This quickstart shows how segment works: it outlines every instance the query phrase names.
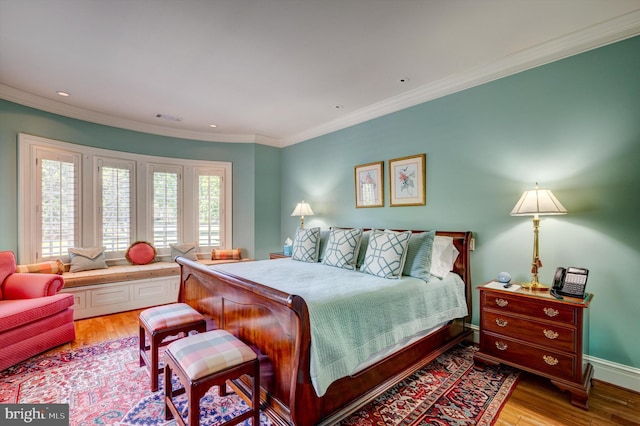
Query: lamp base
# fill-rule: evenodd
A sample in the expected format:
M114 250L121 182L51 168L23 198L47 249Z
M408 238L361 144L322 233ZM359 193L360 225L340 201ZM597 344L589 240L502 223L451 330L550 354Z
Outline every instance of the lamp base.
M534 283L528 282L526 283L521 283L521 287L528 290L533 291L549 291L550 287L539 283Z

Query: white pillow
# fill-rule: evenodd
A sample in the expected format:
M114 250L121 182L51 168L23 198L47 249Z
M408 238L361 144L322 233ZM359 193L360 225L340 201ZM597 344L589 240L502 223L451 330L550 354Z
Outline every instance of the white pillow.
M445 236L435 236L433 243L430 274L439 278L444 278L448 272L452 271L456 260L459 254L459 252L453 244L453 238Z

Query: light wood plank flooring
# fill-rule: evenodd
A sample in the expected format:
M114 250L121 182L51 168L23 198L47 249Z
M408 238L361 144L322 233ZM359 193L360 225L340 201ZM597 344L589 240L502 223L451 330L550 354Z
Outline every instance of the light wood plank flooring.
M640 394L595 379L589 398L589 411L584 411L570 404L568 395L560 391L547 380L528 373L522 373L520 380L503 409L496 423L497 426L514 425L523 426L538 425L640 425ZM142 309L117 314L76 321L76 340L57 349L67 350L81 346L138 334L138 316Z

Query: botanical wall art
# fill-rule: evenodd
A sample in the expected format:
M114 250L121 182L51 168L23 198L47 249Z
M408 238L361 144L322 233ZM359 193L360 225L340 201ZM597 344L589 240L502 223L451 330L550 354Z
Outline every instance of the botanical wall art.
M390 196L390 206L417 206L426 204L426 184L425 180L426 174L426 153L389 160Z
M384 186L383 161L355 166L354 171L356 208L380 207L384 207Z

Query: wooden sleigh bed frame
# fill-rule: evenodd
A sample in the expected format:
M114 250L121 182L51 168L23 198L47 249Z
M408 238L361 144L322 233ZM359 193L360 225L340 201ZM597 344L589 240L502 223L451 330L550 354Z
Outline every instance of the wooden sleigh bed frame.
M341 379L331 384L323 397L317 396L310 377L310 327L307 306L301 297L279 291L267 286L215 270L182 257L175 259L181 266L181 278L179 301L187 303L205 315L209 321L208 328L225 328L260 353L262 390L261 395L262 409L276 425L299 425L334 424L463 340L469 337L472 332L467 326L471 317L471 292L470 255L471 232L449 232L437 231L437 235L451 236L460 253L453 270L464 279L468 316L455 321L352 376ZM235 391L248 393L249 385L237 380L234 384Z

